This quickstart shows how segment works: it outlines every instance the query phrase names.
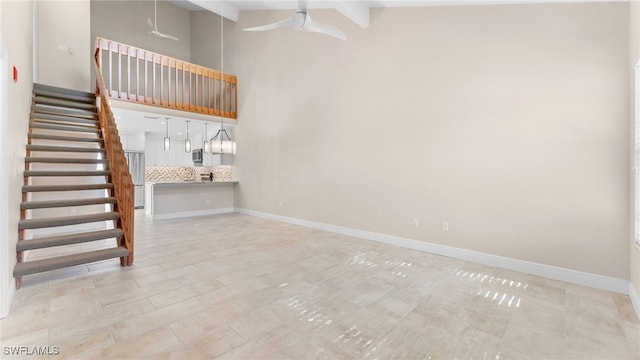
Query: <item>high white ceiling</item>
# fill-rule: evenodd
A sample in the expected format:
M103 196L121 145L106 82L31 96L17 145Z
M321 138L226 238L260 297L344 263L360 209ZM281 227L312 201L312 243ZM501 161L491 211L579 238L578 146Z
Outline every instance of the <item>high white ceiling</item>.
M358 25L364 28L368 27L370 23L369 13L371 8L386 7L414 7L437 6L481 5L500 4L560 3L599 2L620 2L629 0L328 0L308 0L308 9L334 9ZM299 8L299 0L178 0L168 0L179 6L192 11L205 10L213 12L233 21L238 21L240 11L249 10L294 10Z

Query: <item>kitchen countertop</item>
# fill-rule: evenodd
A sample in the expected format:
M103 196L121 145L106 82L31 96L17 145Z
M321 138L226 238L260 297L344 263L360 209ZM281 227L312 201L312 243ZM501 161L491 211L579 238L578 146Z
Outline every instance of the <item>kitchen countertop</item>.
M181 182L145 182L146 184L161 185L217 185L232 184L236 184L239 182L237 181L183 181Z

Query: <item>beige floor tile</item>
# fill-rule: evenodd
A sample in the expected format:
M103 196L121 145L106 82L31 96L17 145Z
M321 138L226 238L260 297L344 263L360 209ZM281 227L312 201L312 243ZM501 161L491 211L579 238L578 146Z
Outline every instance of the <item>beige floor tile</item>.
M47 299L40 302L32 302L21 304L15 299L11 311L11 316L5 318L0 321L0 341L42 330L47 330L49 326L48 316L49 312L49 304Z
M214 310L206 310L204 311L174 322L169 325L169 328L182 343L187 343L200 338L210 331L228 323L238 318L238 315L221 312Z
M511 354L505 358L512 358L522 356L527 359L562 359L564 356L564 350L566 346L564 335L558 335L554 333L548 333L529 327L523 324L513 322L505 333L499 347L500 353Z
M463 324L454 324L448 329L442 332L442 336L433 348L426 358L431 359L496 359L499 349L500 339L490 334L484 332L473 327L466 326Z
M192 341L182 342L171 347L164 351L157 354L151 358L156 359L214 359L232 350L245 343L247 341L227 325L222 326L212 329L203 334L196 339L190 339Z
M146 298L172 290L183 286L174 279L163 281L156 278L157 282L124 291L112 291L100 296L99 299L102 306L107 306L118 302Z
M132 267L123 268L109 261L26 277L14 300L10 316L0 321L1 346L59 346L59 359L161 359L165 358L280 359L640 359L640 325L628 297L534 276L373 242L237 214L231 214L152 222L141 212L136 212L136 261Z
M168 327L160 327L144 334L130 337L109 347L103 347L97 348L92 351L79 354L78 359L146 359L155 359L159 354L168 349L179 344L178 340L169 329Z
M115 323L110 327L112 335L116 343L138 336L165 325L167 325L177 320L185 318L196 313L204 311L205 307L196 299L190 299L179 303L156 310L144 313L138 316L134 317Z
M535 297L531 297L523 300L518 308L514 310L509 326L515 328L524 328L554 336L560 338L564 337L565 331L566 313L565 306L541 300Z
M73 359L77 358L77 354L87 352L97 348L107 348L113 346L114 342L108 327L94 328L78 331L73 331L69 329L59 327L55 330L51 330L49 334L49 343L58 347L60 352L60 357L66 359Z
M577 354L588 354L590 358L630 359L634 359L634 355L627 339L624 335L614 334L597 327L587 327L567 325L565 348L569 353Z
M155 308L158 309L181 302L224 287L224 285L215 279L211 279L211 280L199 282L192 285L187 285L179 288L155 295L151 296L148 298Z
M258 339L274 329L284 326L289 317L280 315L279 313L274 311L269 307L262 307L228 323L228 325L244 338L250 340Z
M635 322L627 322L623 321L621 325L624 331L631 353L635 355L636 358L640 360L640 326Z
M297 347L307 343L305 339L295 332L287 328L279 327L271 331L258 339L247 342L226 353L217 359L231 360L230 359L240 360L245 359L249 360L254 359L279 359L282 354L288 353L290 349L296 349L295 352L299 354L300 350ZM305 346L307 354L311 355L304 358L316 358L310 354L316 349Z

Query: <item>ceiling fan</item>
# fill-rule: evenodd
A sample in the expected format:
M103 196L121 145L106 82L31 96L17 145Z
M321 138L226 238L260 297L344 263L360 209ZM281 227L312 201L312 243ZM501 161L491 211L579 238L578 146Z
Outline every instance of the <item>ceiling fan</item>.
M345 41L347 38L346 34L341 30L333 26L319 22L313 21L312 20L308 13L307 0L298 0L298 9L296 12L286 19L275 23L261 26L242 29L246 31L263 31L275 29L281 27L290 27L296 30L320 33L338 38Z
M154 0L154 22L151 21L151 18L148 18L148 23L152 30L147 33L148 34L149 34L157 37L171 39L171 40L180 41L177 37L163 33L160 32L157 27L157 0Z

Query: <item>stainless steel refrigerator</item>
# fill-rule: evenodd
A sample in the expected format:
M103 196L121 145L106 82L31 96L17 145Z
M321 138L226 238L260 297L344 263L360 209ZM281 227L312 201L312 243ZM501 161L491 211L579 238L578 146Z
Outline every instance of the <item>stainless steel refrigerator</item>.
M136 209L143 208L144 206L144 193L145 171L145 163L144 152L125 152L128 164L129 169L131 174L134 185L135 205L134 205Z

